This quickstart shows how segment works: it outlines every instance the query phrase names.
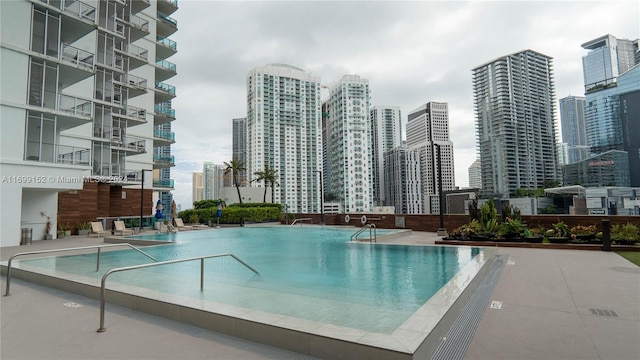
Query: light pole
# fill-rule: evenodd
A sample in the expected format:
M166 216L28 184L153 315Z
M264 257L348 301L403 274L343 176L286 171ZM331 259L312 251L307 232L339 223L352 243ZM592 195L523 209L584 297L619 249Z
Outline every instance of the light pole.
M315 170L320 174L320 195L321 199L320 203L321 211L321 220L320 224L323 225L324 225L324 207L323 202L324 204L323 187L323 175L322 171L319 170Z
M141 207L140 212L140 217L139 230L140 234L142 230L143 219L144 199L144 189L145 175L145 171L149 171L150 172L154 170L144 169L142 169L141 172L142 175L141 180L141 198L140 203Z
M439 200L439 207L440 227L438 230L438 236L446 236L447 232L444 223L444 203L442 185L442 171L441 164L442 166L441 152L441 148L440 144L433 144L436 146L437 150L438 175Z

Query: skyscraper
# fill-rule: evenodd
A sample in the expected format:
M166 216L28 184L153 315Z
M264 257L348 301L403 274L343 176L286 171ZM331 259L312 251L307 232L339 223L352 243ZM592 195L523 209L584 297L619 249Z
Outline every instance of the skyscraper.
M449 125L448 104L443 102L428 102L409 113L407 127L406 142L408 149L418 151L421 170L421 178L422 196L424 203L423 208L426 213L432 214L439 213L440 206L439 201L440 188L438 182L438 175L442 173L442 191L455 190L455 179L453 145L449 136ZM438 152L440 152L441 163L438 163Z
M232 159L240 162L246 166L246 156L247 144L246 139L247 133L246 118L233 118L232 149ZM242 186L247 186L248 182L251 180L247 178L247 171L243 170L238 173L238 183Z
M367 79L361 78L357 75L345 75L331 88L328 102L328 116L325 122L326 164L327 171L325 175L328 193L336 195L342 201L345 212L359 212L370 211L373 205L371 177L371 135L369 93L369 84Z
M192 177L192 203L203 200L204 198L203 172L193 172Z
M385 189L386 201L386 206L394 206L396 214L424 214L421 183L422 181L420 159L420 151L416 149L410 150L405 146L399 146L399 147L386 151L384 155L385 159L384 180L383 184Z
M283 64L271 64L252 69L247 76L247 143L246 162L247 174L253 174L258 171L263 171L265 164L276 171L278 185L274 190L274 201L280 203L291 212L320 212L320 187L319 172L322 168L320 79L298 68ZM251 186L263 186L258 182L252 182Z
M635 53L633 40L619 39L611 35L606 35L585 43L581 46L589 52L582 58L586 101L585 120L586 124L587 140L592 155L600 154L609 150L622 150L622 126L619 120L619 102L617 98L618 90L616 89L618 77L630 69L635 65Z
M168 169L175 164L169 150L175 139L169 124L176 119L170 102L176 96L175 87L163 82L176 75L176 65L166 60L176 53L177 45L169 37L177 31L177 21L169 16L177 10L177 1L118 1L96 0L88 2L43 0L39 1L1 1L0 21L2 34L1 55L2 71L0 138L2 157L0 171L3 176L29 176L27 182L3 184L0 229L1 246L18 245L21 223L31 223L35 240L42 238L45 229L44 214L53 222L51 226L55 229L57 220L74 224L98 217L151 216L153 212L152 192L156 192L160 201L169 201L173 186Z
M558 153L554 118L555 108L555 91L552 68L552 58L530 49L498 58L473 69L473 86L476 121L477 146L479 150L482 175L482 191L485 196L499 196L508 197L518 189L533 189L544 187L546 181L558 181Z
M482 180L480 160L476 159L471 165L468 169L469 185L470 188L476 188L480 189L482 186Z
M385 152L398 147L402 146L402 133L401 112L399 107L395 106L378 106L372 106L370 113L371 129L372 176L373 196L373 202L375 206L391 205L386 203L386 199L384 182L385 176Z
M585 97L569 96L559 100L562 140L566 145L567 159L567 163L574 163L586 159L589 155L586 132L585 115Z
M216 200L221 198L221 188L223 187L224 179L224 168L222 165L218 165L211 162L205 162L203 166L202 180L203 184L203 196L202 200Z

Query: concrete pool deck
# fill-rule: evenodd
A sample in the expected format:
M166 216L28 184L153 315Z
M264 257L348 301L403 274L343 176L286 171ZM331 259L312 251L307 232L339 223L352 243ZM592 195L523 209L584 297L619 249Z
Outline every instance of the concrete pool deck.
M492 306L485 310L464 358L471 359L639 359L640 352L640 269L617 254L597 251L498 248L498 254L509 255L509 262L505 266L492 293ZM99 301L18 280L12 279L10 296L1 298L0 358L5 359L176 359L198 359L205 358L228 359L307 359L312 357L228 336L117 306L107 306L107 315L113 324L107 332L98 334ZM0 259L4 261L17 252L102 244L103 239L72 236L61 240L37 241L32 245L1 248ZM433 233L415 232L400 239L389 239L389 243L433 244L439 237ZM2 276L2 293L7 282Z

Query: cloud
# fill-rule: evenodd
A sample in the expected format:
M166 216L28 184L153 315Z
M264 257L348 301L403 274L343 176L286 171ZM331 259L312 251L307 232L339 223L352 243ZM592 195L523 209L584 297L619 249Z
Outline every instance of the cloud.
M173 104L178 118L172 125L177 140L172 148L177 164L171 175L176 181L175 199L185 208L191 207L191 171L201 170L204 160L220 164L231 159L232 119L246 116L246 76L251 68L275 62L297 66L321 78L325 84L331 84L346 74L357 74L370 80L372 104L400 106L405 122L408 113L428 101L448 102L450 111L450 132L454 147L457 186L466 186L468 181L467 169L475 159L475 129L472 92L472 69L496 58L526 49L531 49L553 57L557 98L583 94L581 57L586 53L579 45L607 33L623 38L638 38L637 16L640 6L636 1L494 1L432 1L410 2L360 1L337 2L333 1L238 1L230 2L180 0L179 10L171 16L178 20L179 31L170 37L178 43L178 53L169 60L177 64L179 74L166 82L176 86L178 95Z

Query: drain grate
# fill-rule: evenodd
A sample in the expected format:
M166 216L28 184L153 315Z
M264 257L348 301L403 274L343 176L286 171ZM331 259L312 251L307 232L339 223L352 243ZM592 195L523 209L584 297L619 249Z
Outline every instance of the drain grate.
M613 317L618 317L618 316L615 311L611 310L602 309L598 309L590 308L590 312L594 315L604 316Z

